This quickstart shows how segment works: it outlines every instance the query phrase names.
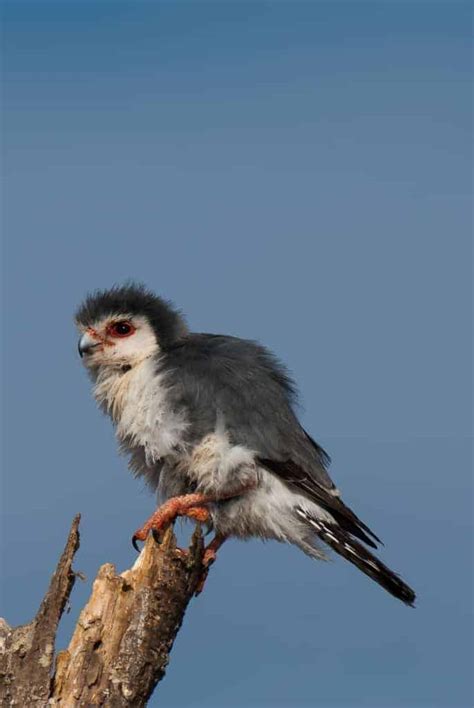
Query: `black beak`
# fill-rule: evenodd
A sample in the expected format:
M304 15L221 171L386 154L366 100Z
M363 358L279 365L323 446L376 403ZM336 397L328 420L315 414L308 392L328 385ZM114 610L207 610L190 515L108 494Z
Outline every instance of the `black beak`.
M78 351L81 358L86 354L89 354L95 347L99 346L100 342L98 342L92 338L89 334L85 333L80 337L78 344Z

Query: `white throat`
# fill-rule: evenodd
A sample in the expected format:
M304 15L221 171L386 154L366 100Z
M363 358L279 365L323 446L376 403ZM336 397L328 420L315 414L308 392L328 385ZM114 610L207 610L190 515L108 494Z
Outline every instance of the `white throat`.
M118 423L126 403L128 393L130 386L134 380L141 377L141 370L150 359L154 358L152 354L148 354L132 365L108 365L100 366L95 373L95 381L93 391L96 401L103 410L110 415L114 423Z
M173 409L164 374L159 371L159 356L148 355L127 371L110 367L99 372L94 388L94 394L98 403L111 417L116 427L116 433L122 447L130 451L138 447L143 449L147 464L152 464L184 447L184 433L188 426L184 413Z

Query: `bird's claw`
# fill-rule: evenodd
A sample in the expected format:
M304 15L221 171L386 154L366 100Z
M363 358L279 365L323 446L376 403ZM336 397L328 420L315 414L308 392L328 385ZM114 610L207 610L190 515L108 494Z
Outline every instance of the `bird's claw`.
M215 563L217 556L216 552L212 549L206 548L202 560L202 570L201 575L199 579L194 593L195 597L199 596L203 590L209 573L210 567Z
M211 565L213 565L216 560L217 556L216 552L212 549L207 548L204 552L203 557L202 563L205 569L209 569Z
M143 540L136 534L134 534L131 539L132 545L136 552L140 554L141 550L137 542L139 540Z
M162 541L162 536L158 530L152 527L151 532L154 540L157 544L161 545Z
M145 542L148 535L148 531L146 534L138 530L132 537L132 544L134 548L137 552L142 552L137 542L141 541ZM162 541L162 534L159 530L155 528L151 528L150 530L154 540L157 544L161 545Z

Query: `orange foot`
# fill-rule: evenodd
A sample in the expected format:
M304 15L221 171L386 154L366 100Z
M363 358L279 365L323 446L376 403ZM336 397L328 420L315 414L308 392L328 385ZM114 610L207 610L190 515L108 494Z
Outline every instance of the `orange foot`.
M158 508L142 527L136 531L132 538L132 544L137 551L139 550L137 544L138 540L145 541L150 531L156 532L159 536L179 515L188 516L202 522L209 520L209 513L205 507L206 504L221 501L239 496L254 488L255 484L249 484L232 492L214 496L197 493L174 497Z
M203 591L209 572L210 567L215 561L217 557L217 551L228 537L226 536L216 534L215 538L211 542L204 551L202 562L203 566L203 569L195 590L195 596L198 596Z
M139 551L137 541L145 541L150 531L158 536L157 541L169 525L173 523L178 516L186 516L202 523L207 523L210 519L210 515L208 510L202 505L210 500L205 495L199 494L190 494L170 499L157 509L141 528L136 531L132 538L132 543L135 549Z

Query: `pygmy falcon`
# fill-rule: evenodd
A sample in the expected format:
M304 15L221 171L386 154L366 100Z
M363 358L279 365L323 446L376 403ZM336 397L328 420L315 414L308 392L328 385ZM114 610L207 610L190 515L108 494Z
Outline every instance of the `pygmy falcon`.
M150 530L159 536L179 516L186 516L208 525L216 534L204 552L204 565L210 565L223 542L229 537L273 539L295 545L313 559L325 559L324 547L330 547L397 598L411 606L416 598L413 590L366 548L376 548L377 537L345 503L328 473L330 458L302 427L295 412L295 387L284 367L272 353L258 343L230 336L190 332L181 313L171 304L143 286L131 284L89 294L75 315L80 334L79 352L93 382L93 391L97 402L113 421L121 450L129 456L129 467L155 490L163 504L135 534L132 541L145 540Z

